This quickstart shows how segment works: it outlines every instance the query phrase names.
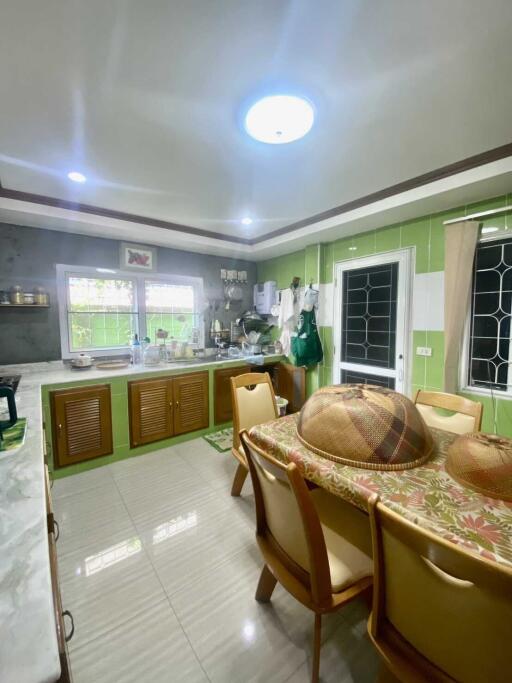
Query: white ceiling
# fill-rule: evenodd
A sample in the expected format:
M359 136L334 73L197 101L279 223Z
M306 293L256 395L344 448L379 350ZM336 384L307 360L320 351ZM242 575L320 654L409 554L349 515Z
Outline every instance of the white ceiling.
M509 0L386 0L256 0L123 0L108 2L101 0L18 0L2 4L0 27L0 179L4 188L40 194L197 227L229 236L256 237L396 183L512 141L512 91L510 87L512 4ZM241 123L248 104L259 95L280 91L306 95L316 105L317 121L305 139L288 145L265 145L249 139ZM82 187L69 182L65 174L71 169L83 171L90 179ZM151 228L139 228L138 241L150 241ZM248 213L256 219L251 227L242 226L239 219Z

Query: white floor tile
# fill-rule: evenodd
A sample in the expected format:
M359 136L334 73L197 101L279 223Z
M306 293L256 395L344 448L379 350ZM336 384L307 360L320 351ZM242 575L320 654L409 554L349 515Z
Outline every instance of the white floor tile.
M109 467L99 467L94 469L59 479L54 481L51 490L52 499L54 499L81 492L113 483L111 473Z
M277 586L271 605L261 605L254 600L254 594L262 564L254 544L245 550L229 558L222 564L209 571L203 580L191 583L172 596L171 603L210 680L215 683L261 681L285 681L305 660L310 638L312 619L312 614L290 597L281 587Z
M322 683L374 683L377 679L380 664L378 656L370 642L366 633L354 633L347 628L343 621L336 630L322 643L320 665L320 679ZM308 661L303 664L292 674L287 683L311 683L311 658L308 656Z
M188 469L190 466L183 460L177 447L170 447L159 450L155 452L129 458L119 461L108 466L112 477L117 481L126 477L133 476L138 476L145 478L155 470L160 471L164 468L176 469L176 471Z
M172 595L178 590L196 580L208 580L208 574L212 568L248 545L254 543L254 531L248 524L244 516L222 507L218 500L212 503L198 506L159 525L146 528L138 527L146 549L154 565L158 575L168 595Z
M76 635L69 645L75 683L192 682L231 683L257 681L277 683L310 681L313 615L277 585L270 605L261 605L253 599L263 562L254 537L255 525L254 495L248 479L241 497L234 498L229 495L236 464L230 453L219 453L201 438L166 449L61 480L54 501L56 516L61 525L61 538L57 546L64 606L75 615ZM324 616L321 680L365 683L376 680L377 656L366 635L367 606L360 599L334 615Z
M167 600L165 600L141 613L105 636L89 642L73 650L70 656L72 673L75 683L207 683L207 679Z
M123 501L113 481L100 486L73 494L59 497L54 500L54 514L59 525L60 533L58 544L58 554L64 554L92 544L99 540L106 542L112 533L123 532L128 536L132 534L134 528Z
M63 556L59 562L59 574L61 582L61 591L64 608L72 613L75 626L75 635L70 644L71 650L109 632L148 608L164 600L166 596L151 563L145 553L140 538L135 534L127 537L123 534L115 534L105 543L97 543L93 545Z

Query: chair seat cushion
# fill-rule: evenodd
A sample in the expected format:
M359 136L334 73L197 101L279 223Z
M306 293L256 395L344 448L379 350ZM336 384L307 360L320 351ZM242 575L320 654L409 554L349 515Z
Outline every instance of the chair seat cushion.
M373 574L372 548L369 518L366 514L351 504L321 488L311 490L311 496L319 515L325 539L330 569L332 588L333 593L340 592L361 579Z

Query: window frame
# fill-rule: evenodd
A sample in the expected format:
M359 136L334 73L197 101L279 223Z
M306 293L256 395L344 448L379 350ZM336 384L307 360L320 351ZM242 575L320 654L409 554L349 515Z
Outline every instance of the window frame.
M471 346L472 301L473 297L473 273L472 275L471 288L468 302L467 303L467 311L464 332L461 361L459 369L459 391L466 393L479 395L502 400L512 400L512 386L505 391L497 389L471 385L469 381L470 356ZM501 241L505 239L512 240L512 235L510 230L498 230L487 235L480 232L477 244L477 248L481 243L491 243L495 241ZM512 343L512 325L511 327L511 345ZM473 272L474 266L472 266L472 274Z
M130 350L130 346L97 348L78 351L71 350L70 332L68 323L69 305L69 297L68 278L74 276L101 279L119 279L128 280L134 283L135 309L133 313L135 317L137 334L143 339L146 335L146 281L151 282L157 281L172 285L190 286L194 287L194 312L198 319L199 337L198 348L204 347L204 340L205 336L203 310L204 294L203 279L199 277L154 273L144 273L114 269L56 264L57 282L57 292L61 349L61 356L63 360L72 359L85 352L97 357L126 356Z

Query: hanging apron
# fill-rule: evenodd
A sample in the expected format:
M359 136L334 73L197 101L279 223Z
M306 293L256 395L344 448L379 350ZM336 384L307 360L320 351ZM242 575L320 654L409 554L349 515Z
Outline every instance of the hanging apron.
M300 366L306 366L314 365L321 362L323 358L323 352L321 342L318 333L314 308L310 311L302 310L299 317L299 322L296 335L291 338L291 349L294 356L295 365Z

